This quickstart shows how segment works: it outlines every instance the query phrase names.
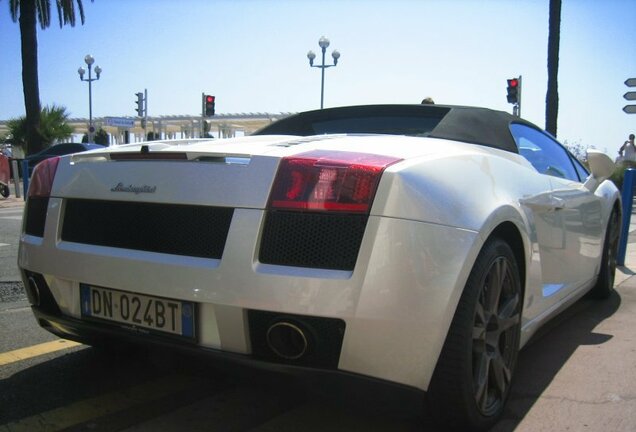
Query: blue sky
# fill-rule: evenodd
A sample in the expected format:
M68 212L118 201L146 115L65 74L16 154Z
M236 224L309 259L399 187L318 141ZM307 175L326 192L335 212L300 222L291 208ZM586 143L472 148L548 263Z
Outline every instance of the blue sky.
M327 53L330 62L333 48L342 53L338 66L326 70L325 107L372 103L418 103L428 95L440 103L483 106L508 111L513 107L506 102L506 79L523 75L522 116L542 127L545 123L545 104L547 73L548 0L215 0L84 0L86 25L59 29L55 10L51 28L38 30L41 103L64 105L73 117L88 117L88 85L80 81L77 72L89 52L103 70L101 79L93 85L93 116L135 116L134 93L148 89L148 115L198 115L203 92L216 95L216 113L291 112L320 108L320 69L309 67L306 53L310 49L319 54L318 40L323 34L332 41ZM606 150L612 157L629 133L636 132L636 116L623 113L626 78L636 77L636 0L563 0L559 88L560 99L558 139ZM18 25L10 19L8 1L0 1L0 119L4 120L24 114Z

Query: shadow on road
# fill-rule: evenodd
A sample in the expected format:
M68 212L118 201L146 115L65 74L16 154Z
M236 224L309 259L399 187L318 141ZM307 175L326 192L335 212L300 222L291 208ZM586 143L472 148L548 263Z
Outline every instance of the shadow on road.
M581 346L592 345L602 345L614 336L595 332L595 328L603 321L613 315L618 309L621 303L621 296L614 290L611 296L608 300L597 300L586 297L580 300L548 323L536 334L520 353L515 379L504 417L492 430L496 432L512 431L520 423L574 352Z
M174 374L195 378L192 386L177 394L130 409L125 413L115 413L100 421L110 424L120 422L121 429L194 404L207 407L201 413L203 424L209 425L209 412L229 411L226 400L240 407L232 417L222 420L260 432L293 430L316 431L328 430L335 431L362 430L387 431L435 431L432 420L425 410L423 397L396 389L379 387L372 383L352 386L345 381L322 379L310 381L253 370L214 368L208 361L180 355L169 355L153 350L135 349L112 353L93 348L81 348L15 371L0 381L0 425L107 393L127 392L130 387ZM497 432L512 431L525 417L578 347L586 345L601 345L613 336L594 332L598 324L615 313L621 304L621 297L614 292L606 302L584 298L547 324L520 353L516 378L504 417L492 430ZM245 408L265 403L268 410L251 408L252 419L246 418Z

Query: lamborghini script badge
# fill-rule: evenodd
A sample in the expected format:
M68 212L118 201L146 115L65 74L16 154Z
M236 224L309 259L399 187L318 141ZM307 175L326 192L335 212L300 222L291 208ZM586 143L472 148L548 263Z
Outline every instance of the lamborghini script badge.
M115 187L111 188L111 192L127 192L136 194L143 193L155 193L156 189L156 186L140 185L142 186L132 185L127 185L127 186L120 182Z

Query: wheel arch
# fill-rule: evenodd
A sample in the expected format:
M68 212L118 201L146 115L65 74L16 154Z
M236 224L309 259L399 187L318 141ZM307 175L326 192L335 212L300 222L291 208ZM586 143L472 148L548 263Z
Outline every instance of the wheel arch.
M501 219L496 223L492 224L493 228L478 242L473 249L470 267L466 268L467 272L461 279L462 287L459 291L455 302L452 309L452 314L446 334L443 340L444 345L449 336L450 324L457 313L457 308L466 286L470 274L477 261L477 258L481 252L493 238L499 238L508 244L511 248L516 261L519 272L520 285L522 292L522 298L525 298L526 287L527 259L530 253L529 239L523 234L524 230L518 225L524 221L519 220L515 217L509 217L506 219ZM503 212L511 216L508 209Z
M460 298L464 290L470 274L477 260L478 256L491 239L495 238L499 238L506 242L511 248L517 263L522 292L524 298L526 290L528 266L531 255L531 246L528 232L530 229L528 222L525 216L514 208L506 205L499 208L494 212L483 223L481 231L482 233L471 249L469 256L469 266L465 267L465 271L459 279L457 294L452 308L453 318L456 313Z
M506 221L497 226L491 233L485 243L493 237L498 237L507 242L511 248L515 257L519 271L519 275L523 292L525 291L526 269L526 255L524 243L521 233L516 225L512 222Z
M438 418L450 423L454 430L464 430L471 425L481 430L492 425L502 411L510 392L511 379L505 385L505 392L501 392L501 402L496 405L481 406L489 412L480 410L474 398L479 398L482 393L475 389L480 388L474 381L469 384L465 384L475 373L471 358L475 353L471 340L475 341L475 317L481 316L482 329L486 332L491 323L488 319L482 320L486 315L475 312L482 290L486 290L483 279L497 260L501 257L513 258L518 264L519 282L509 281L518 288L513 291L513 297L522 299L514 303L516 312L510 309L511 314L518 314L518 321L514 328L508 328L507 332L512 332L513 336L505 336L510 348L500 354L502 364L510 367L510 378L515 366L519 348L521 319L523 304L525 265L524 240L519 227L512 221L502 221L487 235L479 248L478 258L472 265L471 275L464 288L441 352L429 387L429 401ZM449 416L443 413L451 406L464 406L458 415ZM493 343L500 347L501 340ZM495 320L495 326L499 326L499 321ZM485 335L483 341L487 340Z

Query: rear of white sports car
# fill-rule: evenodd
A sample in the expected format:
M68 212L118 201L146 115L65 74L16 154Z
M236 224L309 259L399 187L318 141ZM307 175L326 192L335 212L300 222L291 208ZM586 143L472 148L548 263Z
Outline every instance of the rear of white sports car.
M452 107L380 106L308 113L316 129L305 131L306 123L273 123L285 133L224 140L192 140L140 143L47 160L36 167L29 190L18 262L35 316L42 327L63 337L96 345L105 340L152 343L197 351L204 355L275 368L343 374L426 391L443 420L460 430L489 427L501 414L510 389L518 348L546 317L580 297L598 278L604 285L597 291L607 294L612 285L617 233L603 236L606 226L617 227L616 188L605 185L594 195L577 182L562 182L559 199L553 198L553 179L540 173L518 153L508 126L521 120L504 113ZM580 283L566 285L540 261L542 251L584 265L589 275ZM563 238L558 247L543 247L542 238L555 238L564 214L577 218L590 213L589 227ZM372 129L383 122L390 135L337 135L341 128ZM578 197L571 209L562 203L570 196ZM545 294L545 283L561 292ZM577 288L566 297L564 287Z
M399 200L393 195L419 192L399 190L414 182L400 181L401 171L409 172L412 156L428 152L414 144L421 139L392 137L394 149L387 152L386 137L345 137L315 140L264 137L220 142L149 143L49 160L36 169L29 192L18 261L37 318L43 327L64 337L92 342L106 336L195 347L210 353L223 352L274 363L348 372L426 389L439 355L466 271L477 235L476 231L439 222L424 223L423 207L429 217L442 218L446 204L438 202L421 203L422 196Z

